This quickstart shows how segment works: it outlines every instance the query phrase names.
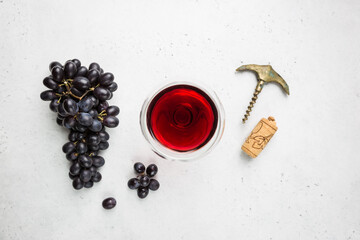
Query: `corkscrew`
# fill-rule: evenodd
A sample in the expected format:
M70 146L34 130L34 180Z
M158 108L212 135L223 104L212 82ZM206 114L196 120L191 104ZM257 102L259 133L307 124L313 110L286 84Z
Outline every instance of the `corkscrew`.
M243 119L242 120L244 124L250 115L250 113L265 83L274 82L278 83L289 96L289 88L287 84L283 78L273 69L271 65L262 65L250 64L248 65L243 65L236 69L236 71L251 71L255 72L257 77L258 83L255 89L251 102L250 102Z

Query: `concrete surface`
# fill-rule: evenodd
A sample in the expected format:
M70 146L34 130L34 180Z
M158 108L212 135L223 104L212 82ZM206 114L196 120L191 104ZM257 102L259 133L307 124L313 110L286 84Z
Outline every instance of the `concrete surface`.
M145 1L98 1L0 0L0 110L0 236L0 240L21 239L88 239L260 239L360 239L360 160L359 156L360 134L360 31L360 2L355 0L303 1L298 0L250 1L223 0ZM67 176L69 167L61 148L66 141L67 131L55 125L55 116L39 98L40 91L46 90L41 81L48 73L48 63L53 60L64 61L78 57L86 66L93 61L99 62L104 69L115 74L119 88L111 102L121 107L120 126L111 130L110 148L103 153L106 163L102 170L103 180L91 190L74 191ZM204 82L216 91L224 106L226 114L226 127L222 140L212 153L200 160L189 163L174 162L160 159L152 152L142 136L139 125L139 112L146 95L157 86L177 80ZM241 121L256 84L255 76L251 73L235 74L234 69L245 63L271 64L290 85L290 96L286 96L277 85L269 85L264 88L247 123L243 125ZM241 145L259 119L271 115L276 118L279 130L267 147L257 159L251 160L241 153ZM132 166L135 161L154 162L159 166L160 189L142 201L126 185L128 179L133 176ZM113 195L119 203L115 209L106 212L101 206L102 199Z

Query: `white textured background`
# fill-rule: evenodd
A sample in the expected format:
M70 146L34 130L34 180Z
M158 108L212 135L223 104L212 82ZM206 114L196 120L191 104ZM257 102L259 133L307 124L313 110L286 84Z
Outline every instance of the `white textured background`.
M0 240L21 239L89 239L260 239L360 239L360 78L360 2L356 0L332 0L324 1L301 0L253 1L223 0L174 1L168 0L98 1L0 0L0 180ZM115 73L119 88L110 102L121 107L120 126L111 130L110 148L103 153L106 163L102 170L103 180L91 189L73 190L68 175L68 162L60 149L67 139L67 131L55 124L55 115L38 96L45 89L41 81L48 73L48 63L53 60L64 61L77 57L86 65L96 60L105 70ZM222 140L210 155L191 163L172 162L160 159L152 152L142 136L138 122L139 112L144 99L154 87L177 80L202 81L218 93L226 112L226 127ZM286 96L276 84L266 86L261 94L247 123L242 125L241 120L256 84L255 76L251 73L235 74L234 69L245 63L271 64L289 84L291 96ZM271 115L276 118L279 129L267 147L257 159L251 160L241 153L241 145L259 119ZM159 167L158 178L162 187L156 192L151 192L146 200L139 200L135 192L128 189L126 185L128 179L133 176L132 166L135 161L156 162ZM102 199L113 195L119 203L115 209L106 212L101 206Z

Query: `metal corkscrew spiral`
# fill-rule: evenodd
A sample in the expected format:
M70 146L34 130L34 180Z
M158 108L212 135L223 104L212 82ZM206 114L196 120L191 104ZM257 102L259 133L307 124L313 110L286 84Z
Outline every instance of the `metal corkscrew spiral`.
M258 91L256 89L253 95L252 100L249 104L247 111L246 109L246 114L245 114L243 119L242 120L242 121L244 124L250 115L250 113L254 105L255 104L258 97L257 98L258 94L262 91Z
M277 73L274 70L270 65L261 65L251 64L249 65L243 65L236 69L236 71L247 71L245 70L254 71L257 75L257 77L258 83L255 89L255 91L253 95L252 100L249 104L248 109L247 109L243 119L242 120L244 124L248 118L253 107L256 102L258 95L261 91L265 83L271 82L275 82L282 86L283 90L289 95L289 88L287 84L283 78Z

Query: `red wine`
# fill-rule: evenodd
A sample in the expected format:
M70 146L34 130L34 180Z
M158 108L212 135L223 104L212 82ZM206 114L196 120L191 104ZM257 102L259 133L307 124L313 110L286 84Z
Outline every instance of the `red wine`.
M198 149L205 145L213 136L217 127L218 117L218 112L213 100L203 91L196 87L184 84L169 87L163 90L154 97L149 106L147 113L147 124L151 134L163 145L170 149L181 152L189 151Z

